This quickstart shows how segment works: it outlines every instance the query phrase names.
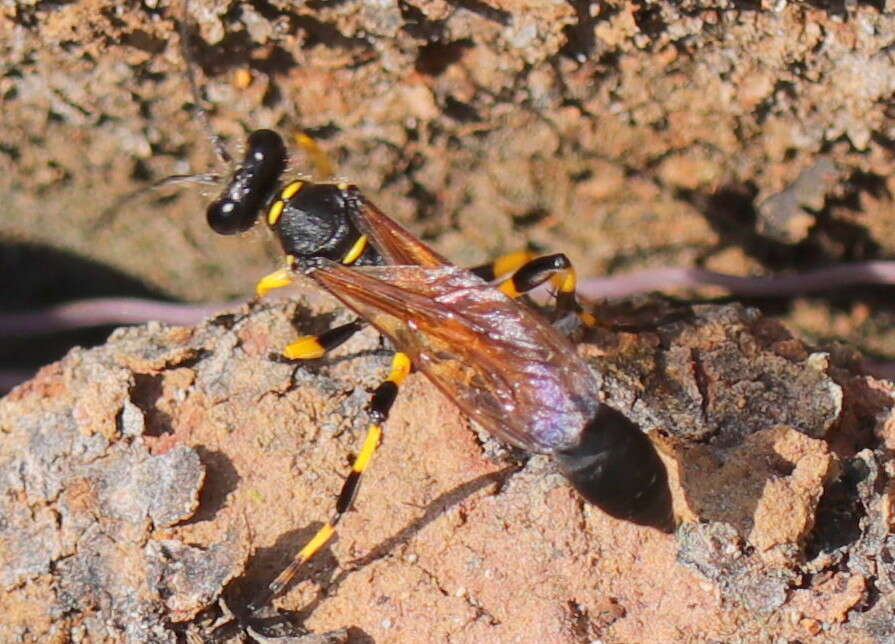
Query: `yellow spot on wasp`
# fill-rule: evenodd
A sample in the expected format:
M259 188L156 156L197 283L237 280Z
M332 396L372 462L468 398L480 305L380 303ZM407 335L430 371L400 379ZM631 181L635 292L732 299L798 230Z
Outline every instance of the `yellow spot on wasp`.
M325 353L325 349L320 343L317 336L302 336L302 337L286 346L283 352L284 356L289 359L300 359L307 360L321 358Z
M281 215L285 205L284 201L278 200L269 208L267 220L269 226L274 226L277 222Z
M355 262L363 252L367 244L367 235L361 235L342 259L342 264L349 265Z
M289 184L283 189L281 193L281 197L283 200L287 200L294 196L303 186L303 181L294 181Z
M292 271L288 268L282 268L269 274L261 279L256 286L256 292L258 296L264 296L271 290L289 285L293 280Z

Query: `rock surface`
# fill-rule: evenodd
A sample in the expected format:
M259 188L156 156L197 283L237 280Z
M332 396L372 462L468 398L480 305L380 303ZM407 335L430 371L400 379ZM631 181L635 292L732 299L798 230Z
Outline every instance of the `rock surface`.
M581 501L544 456L517 463L485 456L489 451L459 412L419 374L408 378L353 513L343 521L337 538L276 604L298 625L320 635L346 628L339 641L410 641L426 632L436 641L780 641L822 634L835 642L874 642L895 635L891 614L891 458L885 446L894 425L891 386L851 372L847 355L812 350L752 309L698 306L686 321L662 322L640 333L599 330L580 347L601 376L606 398L635 417L656 440L670 469L680 528L671 536L611 519ZM294 336L296 320L306 330L348 317L329 299L318 297L257 303L194 328L148 326L120 330L101 348L75 351L0 401L2 508L0 575L5 616L0 631L2 640L66 637L87 641L169 641L206 634L223 610L219 597L236 613L284 566L327 515L365 427L367 394L384 375L389 361L373 332L363 332L325 361L296 367L272 356ZM751 391L742 417L711 413L739 390ZM715 365L700 372L698 388L682 386L681 353L692 363ZM790 383L815 383L815 397L769 376L755 393L755 373L786 373ZM802 420L802 427L780 423L785 411ZM775 405L747 404L773 393Z
M357 183L383 209L460 264L472 265L530 242L570 255L583 276L665 265L694 266L748 275L895 256L893 131L895 8L891 1L627 0L561 3L449 1L258 3L190 1L191 43L213 128L236 150L250 129L308 130L334 160L336 177ZM360 499L335 541L277 604L306 628L332 641L539 641L879 642L895 639L891 497L895 426L891 384L861 375L854 352L832 342L803 343L787 327L818 338L843 337L867 350L895 356L891 294L851 288L846 294L779 307L789 326L740 306L702 306L634 332L596 330L579 346L602 377L604 396L648 430L669 462L681 526L673 538L615 521L582 504L544 458L529 459L520 471L418 375L408 379ZM198 638L231 609L236 612L277 572L325 517L365 427L364 404L388 365L374 334L360 335L328 362L299 368L271 359L298 331L315 332L348 317L331 303L307 296L297 304L259 303L194 328L145 327L118 332L102 348L76 350L0 401L0 641L179 641ZM213 237L202 218L208 191L187 188L119 199L162 177L217 167L184 78L176 5L85 0L73 3L13 1L0 5L0 132L0 304L15 310L95 294L135 294L137 278L155 293L202 301L243 295L274 263L260 235ZM3 341L0 363L21 359L21 344ZM296 152L295 171L310 173L311 158ZM43 337L26 350L47 357Z

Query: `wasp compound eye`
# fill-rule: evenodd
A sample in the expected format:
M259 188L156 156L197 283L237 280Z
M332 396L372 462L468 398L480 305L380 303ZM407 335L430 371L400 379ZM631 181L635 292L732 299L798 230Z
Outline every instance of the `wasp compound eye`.
M279 134L270 130L257 130L248 137L245 158L219 199L209 205L206 214L209 226L217 233L227 235L233 234L247 230L253 226L262 208L268 200L286 166L287 158L285 146Z

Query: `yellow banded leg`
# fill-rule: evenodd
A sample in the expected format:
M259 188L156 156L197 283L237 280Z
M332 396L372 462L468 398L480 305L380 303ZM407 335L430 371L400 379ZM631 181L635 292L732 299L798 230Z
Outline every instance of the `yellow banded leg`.
M370 405L371 424L368 429L363 445L337 498L335 508L329 519L299 552L286 569L270 584L266 590L249 605L249 611L254 612L279 594L290 582L305 563L321 550L335 533L335 528L343 516L352 506L359 489L361 478L381 441L383 425L388 416L397 394L399 387L411 369L411 362L406 354L398 352L394 354L391 370L387 379L379 385L373 395Z
M316 180L331 180L334 176L334 168L329 156L318 144L311 136L303 132L298 132L293 137L297 145L303 149L309 156L314 167L315 177Z
M555 289L555 308L557 317L561 317L567 313L576 312L580 312L581 308L578 304L576 294L577 278L575 270L570 261L567 268L559 271L550 278L552 284Z
M293 256L286 256L285 261L285 266L263 277L256 285L256 294L260 297L264 297L270 290L287 286L294 281L294 272L292 268L294 260Z
M556 290L555 308L557 319L568 313L576 313L580 321L587 326L596 326L601 323L592 313L584 310L578 301L576 293L577 281L576 272L570 261L568 268L560 271L551 278L551 282Z
M550 280L556 289L558 295L565 293L575 293L575 274L570 262L563 253L543 256L527 261L510 276L499 284L498 288L510 297L517 298Z
M582 322L589 325L597 323L594 316L582 310L577 300L576 289L577 280L575 270L565 254L555 254L535 258L525 263L508 278L499 284L498 288L510 297L517 298L549 280L555 289L555 317L559 318L569 313L577 313Z
M306 335L287 345L283 352L284 357L294 360L310 360L319 358L342 344L365 326L367 322L357 319L349 323L332 328L320 335Z
M469 270L487 281L492 281L506 275L511 274L536 257L533 252L526 250L519 250L499 256L492 262L474 267Z
M559 271L551 277L551 283L556 290L555 309L557 318L572 312L576 313L581 322L587 326L596 326L601 322L591 313L584 310L578 301L576 293L577 283L577 274L570 261L568 267Z

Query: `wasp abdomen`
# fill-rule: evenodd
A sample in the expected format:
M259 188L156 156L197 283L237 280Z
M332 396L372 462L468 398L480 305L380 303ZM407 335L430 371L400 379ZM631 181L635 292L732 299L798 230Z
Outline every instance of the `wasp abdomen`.
M579 444L572 448L556 452L554 456L560 470L583 497L613 517L656 528L665 532L672 532L674 528L671 493L669 488L666 469L650 439L631 421L619 412L602 404L596 416L582 431Z

